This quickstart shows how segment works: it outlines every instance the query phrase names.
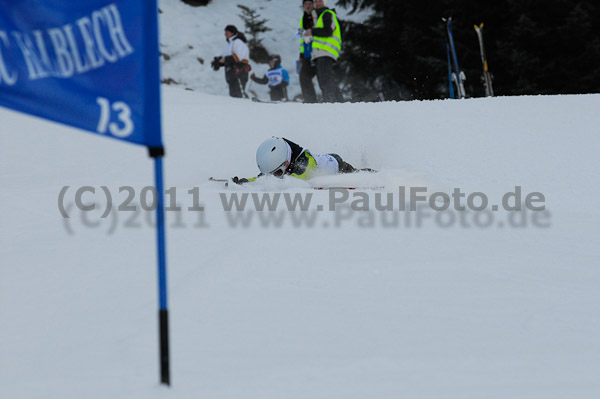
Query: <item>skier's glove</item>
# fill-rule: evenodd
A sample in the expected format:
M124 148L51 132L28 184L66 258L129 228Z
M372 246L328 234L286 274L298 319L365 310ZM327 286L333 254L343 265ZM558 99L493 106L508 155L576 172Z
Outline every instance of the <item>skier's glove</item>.
M215 56L213 60L211 62L211 68L212 66L213 70L218 71L221 66L221 65L220 61L219 61L221 57L217 56Z
M248 183L249 181L248 179L244 178L239 178L236 176L234 176L231 180L235 183L239 185L243 184L244 183Z
M252 73L250 77L254 82L255 79L255 73Z

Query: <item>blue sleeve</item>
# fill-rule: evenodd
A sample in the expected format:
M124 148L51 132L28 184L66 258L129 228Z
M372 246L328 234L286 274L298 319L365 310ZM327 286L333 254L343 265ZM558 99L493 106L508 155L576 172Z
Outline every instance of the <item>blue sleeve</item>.
M288 71L285 69L284 68L282 72L283 78L283 80L287 83L291 82L290 81L290 79Z

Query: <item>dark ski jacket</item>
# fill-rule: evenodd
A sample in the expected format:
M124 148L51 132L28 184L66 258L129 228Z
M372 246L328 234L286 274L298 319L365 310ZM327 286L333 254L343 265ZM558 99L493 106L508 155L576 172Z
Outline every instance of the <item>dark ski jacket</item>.
M313 17L312 13L310 14L304 12L302 18L302 27L304 30L311 29L314 25Z
M315 22L313 18L313 14L304 12L301 21L301 25L300 27L305 30L310 29L314 26ZM301 50L299 58L302 60L304 58L310 58L310 53L305 57Z

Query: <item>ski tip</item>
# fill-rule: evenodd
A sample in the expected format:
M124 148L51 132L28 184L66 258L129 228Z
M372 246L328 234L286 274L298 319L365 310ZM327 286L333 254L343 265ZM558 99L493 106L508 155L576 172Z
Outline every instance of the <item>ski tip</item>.
M223 179L211 177L209 177L208 181L223 183L224 185L224 187L229 187L229 179Z

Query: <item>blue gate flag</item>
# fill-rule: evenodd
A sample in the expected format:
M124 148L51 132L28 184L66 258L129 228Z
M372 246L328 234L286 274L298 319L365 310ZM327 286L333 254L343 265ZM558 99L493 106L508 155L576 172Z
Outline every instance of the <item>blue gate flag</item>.
M162 147L160 109L160 86L158 40L158 10L156 0L94 0L76 1L54 0L0 0L0 105L79 128L101 135L151 147Z
M157 0L90 0L76 1L54 0L0 0L0 105L79 128L101 135L149 147L149 154L155 160L155 177L158 203L156 207L159 293L159 346L161 383L170 385L170 363L169 356L164 195L162 158L164 152L161 134L159 57L158 44L158 13Z

